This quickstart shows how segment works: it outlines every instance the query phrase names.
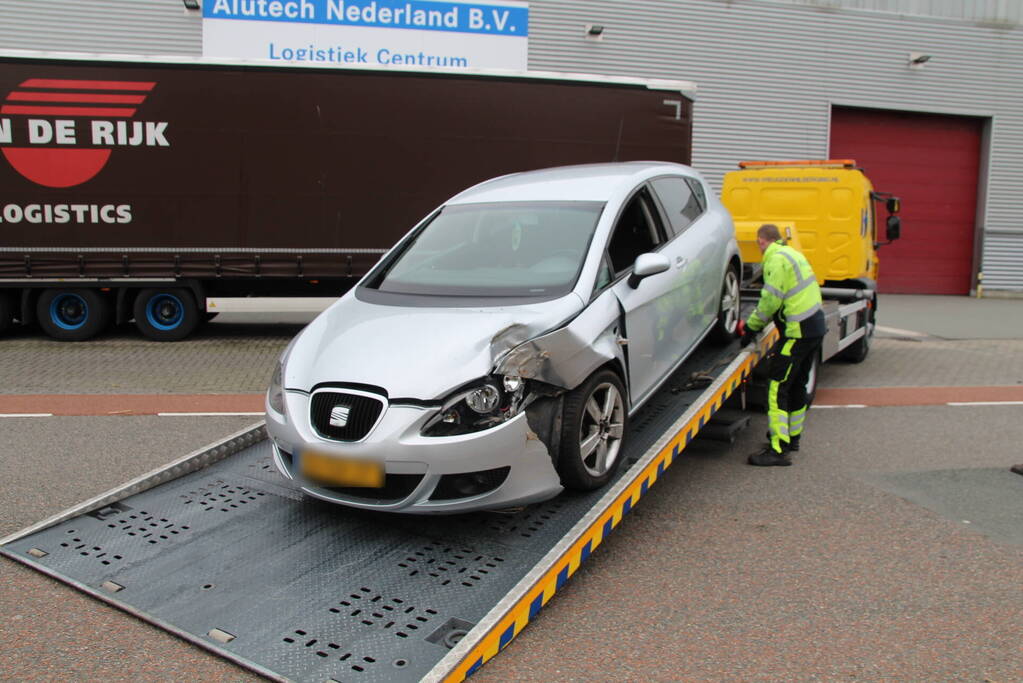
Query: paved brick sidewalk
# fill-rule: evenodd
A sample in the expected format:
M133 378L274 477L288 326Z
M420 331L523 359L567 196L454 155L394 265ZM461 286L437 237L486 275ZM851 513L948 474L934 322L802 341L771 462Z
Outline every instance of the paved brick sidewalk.
M39 337L0 340L0 394L179 393L248 393L264 391L272 373L274 363L292 337L288 336L259 336L256 329L248 336L212 336L171 343L156 343L133 336L121 338L106 338L80 343L62 343Z
M859 364L832 362L823 367L820 377L821 386L836 387L938 386L1023 385L1023 339L973 340L943 340L932 338L904 339L875 337L870 354L864 362Z

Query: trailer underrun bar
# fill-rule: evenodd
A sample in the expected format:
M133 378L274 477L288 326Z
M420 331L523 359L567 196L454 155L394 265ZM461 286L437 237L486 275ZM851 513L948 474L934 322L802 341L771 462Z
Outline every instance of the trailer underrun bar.
M440 517L404 516L344 508L309 499L275 472L263 425L256 425L0 541L0 553L271 679L285 681L461 681L507 646L599 546L744 381L778 336L772 328L751 351L699 348L634 418L620 475L609 487L586 495L567 495L508 514L485 513Z

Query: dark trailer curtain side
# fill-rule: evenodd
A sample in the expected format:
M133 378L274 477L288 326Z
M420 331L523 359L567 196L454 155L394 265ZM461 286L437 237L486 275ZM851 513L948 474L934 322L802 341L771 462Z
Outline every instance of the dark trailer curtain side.
M413 71L325 69L206 62L106 61L7 56L0 56L0 254L0 315L27 322L37 310L40 293L56 279L103 282L111 311L121 320L139 317L135 300L148 278L179 287L178 303L203 309L206 296L337 296L364 274L387 248L444 199L477 182L506 173L565 164L649 159L690 163L693 103L682 91L667 84L601 78ZM55 337L76 337L58 324Z

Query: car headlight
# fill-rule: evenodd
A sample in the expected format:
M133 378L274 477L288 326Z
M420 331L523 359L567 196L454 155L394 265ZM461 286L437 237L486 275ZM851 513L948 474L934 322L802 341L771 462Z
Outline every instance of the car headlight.
M525 394L525 383L521 378L508 376L496 378L485 378L470 388L461 390L448 399L437 415L425 425L422 431L423 436L451 436L471 433L487 429L502 423L515 416L521 408Z
M271 378L267 394L268 405L276 412L283 415L285 411L284 391L282 382L283 368L283 363L278 362Z
M498 407L501 397L500 391L493 384L484 384L482 386L472 389L464 399L466 404L474 411L483 415L491 413Z

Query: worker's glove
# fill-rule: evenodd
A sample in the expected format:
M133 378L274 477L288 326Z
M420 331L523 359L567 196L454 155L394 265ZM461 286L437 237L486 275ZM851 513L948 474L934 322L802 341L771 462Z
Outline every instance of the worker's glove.
M754 340L756 333L749 329L744 321L740 320L737 325L736 332L740 339L740 344L742 348L748 345Z

